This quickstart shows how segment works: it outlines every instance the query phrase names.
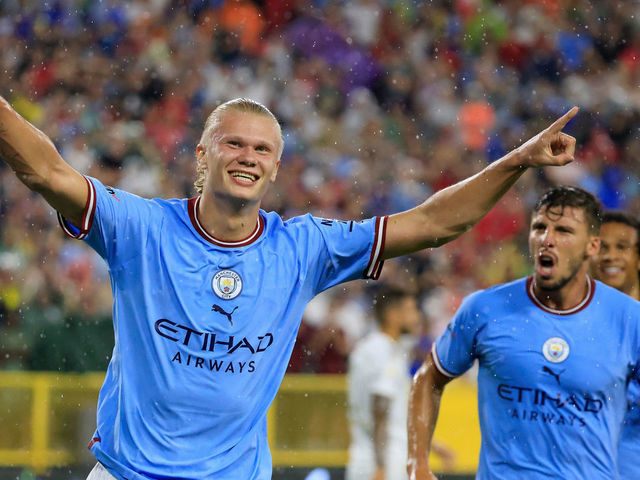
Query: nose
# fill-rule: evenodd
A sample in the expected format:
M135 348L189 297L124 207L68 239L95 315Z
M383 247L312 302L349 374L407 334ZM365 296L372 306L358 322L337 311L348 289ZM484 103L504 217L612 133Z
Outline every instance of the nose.
M238 162L246 166L255 166L257 162L252 155L252 148L248 146L239 151Z
M555 241L555 237L553 233L552 229L547 229L543 237L543 246L546 247L550 247L554 246Z

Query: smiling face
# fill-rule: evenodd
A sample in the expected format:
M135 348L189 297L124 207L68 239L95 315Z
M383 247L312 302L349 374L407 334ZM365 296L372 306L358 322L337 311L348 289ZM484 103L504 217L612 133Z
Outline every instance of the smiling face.
M198 168L205 171L205 177L202 195L211 195L215 197L239 200L246 204L260 202L266 193L269 184L275 180L280 162L281 140L280 128L273 118L265 114L228 109L220 114L208 140L199 144L196 150Z
M548 208L544 206L533 214L529 236L529 249L534 261L534 279L537 287L543 290L552 291L560 289L569 283L578 273L582 268L586 272L587 260L598 252L599 246L599 238L590 230L582 208L567 206L553 206Z
M617 222L609 222L602 225L600 234L601 242L601 248L599 254L594 257L592 264L594 276L608 285L628 294L638 291L640 263L640 254L638 248L638 231L632 226Z

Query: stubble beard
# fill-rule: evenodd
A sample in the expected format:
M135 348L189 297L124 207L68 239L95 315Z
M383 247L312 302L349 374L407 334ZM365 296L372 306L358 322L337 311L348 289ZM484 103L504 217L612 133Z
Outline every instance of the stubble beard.
M540 277L538 273L535 274L536 285L540 290L545 291L554 292L559 290L566 286L577 274L582 267L584 262L588 257L586 250L583 253L582 258L574 264L569 265L570 269L570 273L567 275L559 279L553 284L543 284L544 280Z

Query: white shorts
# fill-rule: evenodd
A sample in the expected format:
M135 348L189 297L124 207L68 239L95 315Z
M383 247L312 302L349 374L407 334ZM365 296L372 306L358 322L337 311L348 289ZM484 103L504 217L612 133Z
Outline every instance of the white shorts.
M100 463L98 462L89 474L86 480L118 480L114 476L110 474L106 468Z

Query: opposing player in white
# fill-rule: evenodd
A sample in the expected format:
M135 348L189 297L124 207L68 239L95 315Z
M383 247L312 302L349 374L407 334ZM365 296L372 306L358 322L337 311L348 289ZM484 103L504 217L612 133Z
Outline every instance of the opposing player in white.
M411 349L400 341L401 334L414 332L418 325L420 315L415 298L410 292L402 292L387 288L376 294L375 315L379 328L359 341L350 355L348 370L348 404L351 438L346 476L346 480L396 480L406 478L406 462L407 452L406 427L408 396L410 384L409 361Z

